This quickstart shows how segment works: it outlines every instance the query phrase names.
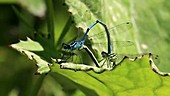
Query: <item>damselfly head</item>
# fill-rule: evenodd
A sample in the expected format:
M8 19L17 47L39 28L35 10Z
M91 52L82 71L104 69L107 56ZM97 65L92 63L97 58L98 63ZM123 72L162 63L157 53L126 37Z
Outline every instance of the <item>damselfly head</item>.
M62 46L63 49L70 49L71 47L69 44L63 43Z
M101 54L103 58L104 58L108 57L108 53L107 53L104 51L102 51Z

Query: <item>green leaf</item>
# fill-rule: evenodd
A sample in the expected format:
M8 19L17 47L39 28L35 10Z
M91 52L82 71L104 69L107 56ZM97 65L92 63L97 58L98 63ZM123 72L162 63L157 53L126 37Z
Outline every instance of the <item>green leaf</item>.
M13 44L12 47L19 49L27 50L32 51L43 51L44 50L42 46L37 42L34 41L29 38L27 38L27 41L24 41L20 40L20 41L17 45L16 47L16 44ZM30 45L31 45L31 46L30 47Z
M42 46L37 42L33 41L29 38L27 38L27 41L22 41L22 39L19 43L10 45L10 46L20 52L28 57L29 59L34 61L38 67L37 72L38 73L40 74L47 73L51 70L50 69L48 65L49 63L46 61L40 56L35 53L38 51L42 51L44 50Z
M135 13L142 12L133 7L131 10L127 10L123 5L124 2L113 1L109 0L105 1L103 0L101 4L100 3L95 4L96 1L92 1L92 3L88 5L85 1L80 2L76 0L67 0L66 2L69 6L69 11L73 14L75 22L77 23L77 27L81 27L85 30L90 25L97 19L104 21L107 25L112 27L115 22L124 22L127 20L131 21L134 25L134 26L131 31L127 33L126 37L122 37L121 38L122 34L118 34L115 36L117 41L118 40L131 40L135 42L136 44L136 49L132 49L132 48L127 49L126 48L127 54L132 54L137 53L139 54L143 52L155 52L152 54L156 54L160 55L161 54L158 52L153 51L158 49L154 47L153 42L150 42L152 40L148 40L146 39L150 39L155 40L152 38L152 34L157 35L153 33L150 32L150 35L145 35L147 33L137 28L139 27L134 24L139 23L136 21L138 20L134 21L134 15L133 17L134 11ZM92 72L87 73L93 77L97 80L101 82L111 90L114 93L110 95L115 95L120 96L125 95L154 95L154 94L158 95L168 95L163 93L167 93L169 89L170 88L166 87L168 90L164 90L167 92L160 92L160 94L159 94L158 89L159 91L163 91L164 87L160 87L163 86L169 86L169 84L167 85L161 82L166 82L170 78L165 78L161 77L153 72L151 67L149 63L149 59L143 58L142 59L132 62L124 61L119 68L116 69L112 71L105 72L99 75ZM86 15L81 18L83 13L85 13L86 12L90 12L91 16L87 16L88 17L90 17L87 22L82 20L87 17L86 16ZM90 31L89 35L96 33L101 31L101 27L97 26L95 27L92 33ZM146 50L141 48L142 47L142 43L140 43L145 41L146 40L149 49ZM103 10L101 12L97 12L93 10L93 8L89 5L97 6L99 7L95 7L100 10L101 8L100 4L101 5ZM93 49L97 49L100 53L101 52L100 47L96 46L93 46ZM130 6L134 7L134 2L129 2ZM72 74L66 76L69 78L71 77L75 74L71 73ZM140 22L140 19L145 19L144 16L143 18L135 18L139 20ZM142 25L138 25L141 27L146 25L148 23ZM100 15L105 15L101 18L100 19ZM101 39L97 41L103 41L103 39ZM90 85L84 83L85 86ZM156 88L156 92L152 91ZM129 14L126 12L129 12L133 14ZM95 13L102 13L96 15ZM142 20L144 21L148 21L149 23L149 20ZM160 63L154 62L158 65ZM105 8L106 5L109 8ZM137 38L139 37L143 38L144 39ZM76 80L78 79L82 77L78 77ZM138 4L141 5L140 1ZM141 34L141 33L146 33L142 35ZM76 72L75 75L77 76ZM116 52L119 53L119 51ZM97 93L100 94L102 93Z
M170 68L169 61L170 59L168 59L169 55L167 51L168 51L169 47L169 40L168 38L169 34L168 32L169 28L167 23L165 24L161 22L165 21L169 20L169 12L167 11L169 7L169 3L165 1L159 1L151 2L147 3L144 1L140 2L136 1L129 2L121 1L122 2L109 0L107 1L101 1L93 0L89 2L84 0L79 2L75 0L67 0L66 2L69 6L69 10L73 15L78 27L82 27L84 30L96 20L98 19L103 21L104 22L105 22L108 27L112 27L117 24L128 21L132 22L133 26L131 30L129 30L126 32L122 33L118 33L111 36L113 41L117 41L128 40L135 42L135 46L127 47L119 49L116 49L115 53L122 54L135 54L150 53L155 54L159 56L159 61L155 63L161 71L166 72L170 72ZM99 32L103 29L101 25L96 25L94 29L90 33L89 31L89 36L95 34ZM93 49L98 50L99 50L100 53L103 49L103 47L97 46L93 46ZM95 41L100 42L106 41L106 38L101 38L98 40L95 39ZM80 15L86 12L90 12L90 16L82 15L84 16ZM81 17L88 18L88 20L84 21ZM165 11L162 4L166 4L165 8L166 10ZM159 7L159 11L157 13L157 7ZM145 18L150 18L151 17L152 18L148 20ZM145 6L145 7L141 4L142 2ZM158 46L162 46L159 49ZM108 8L105 7L107 6ZM81 11L79 10L82 9Z
M82 91L86 95L99 96L97 95L106 96L134 96L139 95L156 96L154 95L163 96L169 96L168 92L170 91L169 77L162 77L154 72L152 69L152 65L150 65L148 55L146 55L140 59L138 59L133 62L127 59L126 59L118 66L114 70L110 71L106 71L100 74L96 74L95 72L91 71L86 72L84 71L79 71L75 72L71 70L61 69L60 68L59 64L53 63L55 62L50 59L54 57L58 58L60 57L53 54L58 54L61 50L61 42L65 43L69 42L70 38L74 38L73 34L65 34L74 30L69 30L67 23L66 22L67 27L63 27L60 29L64 28L64 31L54 31L57 35L54 37L59 43L57 46L53 45L51 46L47 39L37 39L37 42L30 40L20 42L17 44L10 45L14 48L23 53L32 60L36 61L38 67L38 73L42 74L45 73L50 73L50 75L58 81L61 85L65 85L67 79L72 82L67 82L67 86L62 86L65 90L69 85L70 89L76 88ZM159 23L158 15L155 16L157 9L153 2L141 1L142 2L132 0L128 2L129 1L97 0L93 0L89 1L85 0L66 0L66 4L67 4L69 8L69 12L71 12L76 24L76 27L80 27L86 30L95 20L99 19L106 23L107 27L112 27L123 22L131 21L133 24L133 28L124 33L120 33L118 32L114 35L112 35L112 39L117 41L128 40L134 41L135 45L131 47L127 47L113 51L119 54L139 54L145 52L150 52L154 54L158 54L161 61L165 61L165 63L168 63L168 51L164 53L164 49L169 49L168 38L164 38L168 33L168 25L164 28L160 28ZM101 26L97 25L89 32L89 36L101 32L104 28ZM93 45L91 49L96 52L97 51L99 56L102 50L107 50L107 48L103 48L103 46L99 46ZM154 62L156 65L161 64L157 67L162 70L169 71L168 65L164 66L163 62L158 63ZM161 42L164 46L162 48L158 48L159 45L155 46L159 38L155 40L154 37L161 37ZM62 20L69 21L69 19L60 19L65 17L58 15L58 21L62 23ZM157 5L162 4L166 4L166 1L153 1ZM169 14L164 12L160 15L164 14L167 19L164 21L168 20ZM95 41L102 42L107 38L100 38ZM164 33L160 35L159 30L163 31ZM85 55L84 60L89 61ZM48 67L52 62L53 66ZM164 10L160 6L160 10ZM40 55L37 51L41 51ZM72 63L66 62L69 64L74 64ZM57 47L55 50L54 46ZM154 10L156 12L153 14ZM160 20L165 19L161 18ZM66 80L63 80L64 77ZM89 62L91 65L93 64ZM29 44L30 46L26 45ZM138 6L135 5L138 4Z
M52 71L51 71L54 75L56 72L68 78L74 82L78 88L81 86L85 87L85 89L81 89L81 87L80 90L83 90L81 91L85 92L85 94L88 94L88 92L91 92L87 90L92 90L92 93L90 94L96 94L107 95L111 95L112 93L112 91L110 90L108 90L107 86L106 86L101 82L100 82L94 78L90 76L85 72L81 71L77 72L75 72L71 70L60 69L58 66L59 65L56 65L50 68L52 68ZM59 71L56 71L57 70Z
M86 72L80 71L75 72L70 70L62 69L58 69L58 65L53 66L52 68L52 72L58 72L63 75L77 83L86 87L92 89L99 95L116 96L129 96L143 95L147 95L151 96L155 94L160 94L157 96L159 96L163 95L168 96L168 94L167 95L163 93L168 93L169 89L168 87L170 86L167 81L169 81L170 79L170 78L165 78L158 75L154 73L151 69L149 62L148 63L149 59L147 55L138 60L137 58L137 60L133 62L128 59L125 59L125 60L121 65L116 67L114 70L110 71L103 72L102 74L97 74L91 71ZM161 94L160 91L163 91ZM165 89L167 90L162 90Z
M164 72L170 72L170 67L169 63L170 61L168 51L170 47L169 44L169 31L170 27L168 25L168 21L170 20L169 15L170 17L170 14L168 10L170 6L169 5L170 3L165 0L162 1L160 0L152 2L150 2L144 1L146 2L137 2L135 1L130 4L133 6L131 10L129 10L135 14L132 18L135 20L135 25L134 29L135 29L137 34L136 35L138 38L139 43L139 47L140 51L149 52L153 52L151 53L159 55L160 61L157 65L160 70ZM141 5L144 4L145 6L145 7Z

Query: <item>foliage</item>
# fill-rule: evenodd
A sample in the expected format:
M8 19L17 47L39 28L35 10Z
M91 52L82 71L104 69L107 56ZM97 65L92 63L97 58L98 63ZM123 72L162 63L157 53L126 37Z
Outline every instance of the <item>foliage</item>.
M147 55L142 58L137 60L133 62L127 59L113 70L104 72L100 74L97 74L92 71L84 72L86 71L79 71L75 72L71 70L61 69L60 68L59 64L54 63L53 58L60 58L61 50L62 43L66 43L74 39L75 39L76 35L72 35L76 33L78 27L80 27L84 30L96 20L99 19L106 23L107 26L110 27L123 22L129 21L133 23L133 27L125 33L120 33L112 35L115 41L128 40L135 42L135 45L131 47L128 47L116 50L115 52L119 54L139 54L149 52L159 55L160 61L156 63L158 67L161 71L168 72L170 68L168 64L168 52L166 52L169 47L168 42L169 44L168 35L169 37L168 29L169 29L167 20L169 20L168 3L167 1L137 1L133 0L129 1L97 0L93 0L89 1L85 0L66 0L65 4L62 0L57 0L52 2L51 0L46 1L46 2L34 0L24 2L23 0L17 1L15 2L22 6L22 10L18 10L17 6L13 8L16 14L20 21L20 23L18 27L21 32L19 37L24 39L15 44L9 45L13 48L20 52L26 56L31 60L38 66L37 73L40 74L49 74L46 76L42 75L35 84L35 88L30 91L31 96L36 95L39 88L42 86L41 90L38 92L44 91L46 95L52 94L57 95L55 88L63 95L90 95L95 96L99 95L103 96L111 96L146 95L150 96L155 95L162 96L162 95L166 96L170 90L168 80L169 82L169 77L162 77L154 73L151 69L149 63L149 59ZM101 26L97 25L89 34L89 36L97 33L102 31L103 29ZM91 48L93 52L97 50L98 54L99 55L103 48L95 45ZM44 15L47 7L47 17L43 20L36 21L33 15L42 19ZM102 42L106 38L100 38L96 41ZM71 15L76 23L73 25ZM85 58L87 55L83 57L87 61L89 57ZM62 87L64 89L64 93L61 92ZM28 10L30 13L24 11L24 9ZM45 77L44 83L41 82ZM73 15L68 14L68 10L71 14ZM50 90L49 87L54 87ZM88 62L91 65L92 62ZM52 67L51 64L55 64ZM18 89L14 89L14 92ZM43 95L40 92L39 95ZM45 3L47 6L45 8ZM167 24L162 23L166 22Z

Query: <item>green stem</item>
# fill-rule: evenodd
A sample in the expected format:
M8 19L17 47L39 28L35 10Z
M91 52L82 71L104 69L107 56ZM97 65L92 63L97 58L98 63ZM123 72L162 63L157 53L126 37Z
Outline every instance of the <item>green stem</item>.
M51 44L52 45L54 46L55 45L55 41L54 36L55 38L54 29L54 11L53 0L46 0L47 8L47 24L48 32L50 37L49 37L51 41L50 40Z
M27 96L37 96L38 93L40 88L41 88L41 86L46 75L42 74L44 75L40 75L39 77L32 88L30 94Z

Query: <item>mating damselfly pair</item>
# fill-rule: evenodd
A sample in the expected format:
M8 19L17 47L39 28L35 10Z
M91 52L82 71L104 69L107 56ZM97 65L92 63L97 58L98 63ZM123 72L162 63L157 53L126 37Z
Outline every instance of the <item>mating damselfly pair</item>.
M129 30L131 27L132 29L132 24L129 22L122 23L111 28L107 28L106 24L99 20L98 20L88 27L86 31L81 40L76 40L72 42L67 44L65 43L63 43L62 48L67 51L68 51L69 55L68 57L64 59L65 54L64 53L61 59L58 59L58 63L59 63L61 68L64 69L69 69L79 71L77 70L83 71L92 70L97 73L100 73L107 70L112 70L118 65L124 61L124 59L128 58L129 60L134 61L138 58L144 57L142 56L144 55L139 55L133 58L131 58L126 55L120 55L113 52L113 48L118 46L123 47L129 46L133 46L133 42L131 41L120 41L112 42L111 37L116 31L119 31L119 29L124 30L122 31ZM102 50L100 53L101 57L102 57L101 59L97 59L93 52L87 46L86 41L87 37L91 39L93 41L98 40L93 38L94 37L100 39L100 37L104 38L108 42L99 42L95 44L104 44L104 43L108 46L104 46L102 47L107 47L107 52L106 50ZM92 60L94 62L95 66L93 66L82 64L78 64L70 63L69 59L72 59L73 56L78 55L73 51L77 50L81 51L81 49L84 49L88 54ZM154 63L154 60L159 58L157 56L150 54L152 53L148 53L150 60L149 58L150 65L151 63L152 70L160 75L166 76L170 74L168 73L164 73L159 71L159 70ZM104 28L105 29L104 33L103 31L98 33L93 36L92 37L91 35L92 39L88 35L89 31L97 24L101 24ZM93 42L89 43L92 44L92 43ZM113 32L111 32L112 30ZM111 33L112 35L110 35Z

